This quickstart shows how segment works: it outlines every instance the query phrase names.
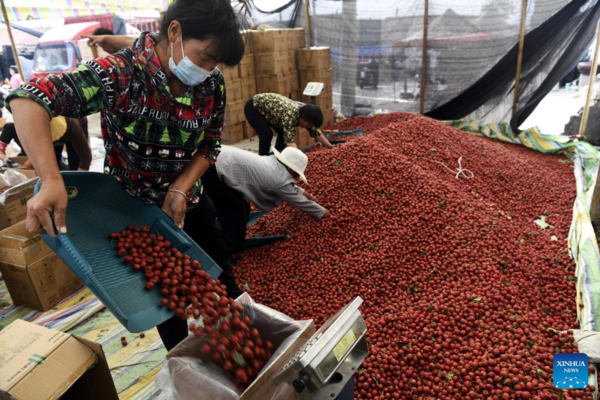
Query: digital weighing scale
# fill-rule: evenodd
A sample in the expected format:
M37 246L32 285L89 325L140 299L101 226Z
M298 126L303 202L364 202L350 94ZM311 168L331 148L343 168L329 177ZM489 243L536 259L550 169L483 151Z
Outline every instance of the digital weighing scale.
M303 95L305 96L309 96L312 98L312 102L314 105L316 101L316 97L323 93L324 89L324 83L316 82L309 82L304 90Z
M273 383L277 385L284 383L289 384L294 390L296 400L336 399L349 382L353 382L354 374L366 356L368 351L366 340L367 327L358 307L363 303L363 298L357 297L328 320L284 366L279 374L274 378ZM350 400L353 396L353 390L349 395Z

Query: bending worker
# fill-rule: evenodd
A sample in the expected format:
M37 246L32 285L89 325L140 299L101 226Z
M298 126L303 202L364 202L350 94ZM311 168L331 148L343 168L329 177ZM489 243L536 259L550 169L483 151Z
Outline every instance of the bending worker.
M265 93L255 95L247 101L244 111L247 121L256 131L259 137L259 155L268 155L273 135L272 129L278 133L275 149L282 151L286 146L297 147L295 143L296 127L301 127L307 129L311 137L313 137L324 146L331 149L333 145L324 136L319 129L323 123L323 114L319 107L313 105L309 105L289 99L284 96L273 93Z
M92 153L85 132L87 121L86 117L80 120L72 118L56 117L51 120L51 132L55 155L60 171L76 170L87 171L90 167L92 159ZM0 160L5 163L6 157L6 147L14 140L21 149L19 156L27 156L20 141L14 123L6 123L0 135ZM62 161L62 153L64 145L67 145L68 165ZM29 160L22 165L22 168L28 169L33 168L32 164Z
M222 146L221 153L214 166L208 169L202 180L207 194L214 202L226 245L230 253L238 249L246 236L246 228L250 211L249 201L262 211L271 211L284 200L291 205L307 213L316 219L330 218L331 212L318 204L312 194L296 185L295 182L299 177L304 183L308 184L304 173L308 163L308 157L298 148L286 147L281 153L273 148L274 156L263 157L251 152L229 146Z

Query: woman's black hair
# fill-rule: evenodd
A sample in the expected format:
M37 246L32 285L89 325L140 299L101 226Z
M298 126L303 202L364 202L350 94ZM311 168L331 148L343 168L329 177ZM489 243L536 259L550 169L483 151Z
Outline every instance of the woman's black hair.
M299 112L299 116L306 121L312 123L315 127L319 128L323 124L324 118L323 114L321 110L318 106L309 104L310 105L305 105L300 108Z
M245 42L240 30L245 28L245 22L239 14L235 12L229 0L175 0L168 8L160 22L160 33L164 40L168 37L168 30L172 21L178 21L181 25L183 40L191 39L204 40L213 39L212 51L215 60L228 66L235 66L240 62L244 54Z
M18 69L16 65L12 65L8 68L11 70L15 73L18 73Z

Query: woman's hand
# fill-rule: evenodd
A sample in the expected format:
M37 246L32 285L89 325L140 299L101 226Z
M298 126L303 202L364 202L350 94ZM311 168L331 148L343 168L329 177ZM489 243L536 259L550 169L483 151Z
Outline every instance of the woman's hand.
M57 233L54 228L55 225L58 232L62 234L67 234L66 219L66 214L68 199L63 179L48 179L43 182L40 192L27 202L27 211L26 227L30 232L42 234L47 233L52 237L56 237ZM54 217L54 225L52 220L51 213Z
M186 212L186 198L183 194L176 192L167 192L162 208L162 211L166 213L169 217L173 219L176 227L180 229L183 229Z
M104 44L105 45L108 44L106 40L106 38L110 36L111 35L95 35L85 36L84 34L83 38L88 38L88 46L90 47L94 47L98 46L102 48Z
M133 44L136 38L123 35L91 35L89 36L81 36L84 38L89 38L88 46L93 47L99 46L106 52L110 54L116 53L123 47L131 47Z

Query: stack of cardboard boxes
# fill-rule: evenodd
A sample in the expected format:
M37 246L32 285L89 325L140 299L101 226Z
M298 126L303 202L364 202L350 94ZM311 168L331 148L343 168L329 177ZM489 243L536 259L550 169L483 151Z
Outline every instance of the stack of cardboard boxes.
M258 93L277 93L295 100L300 100L299 95L299 78L295 51L305 46L305 35L303 27L297 29L272 29L252 32L252 38L255 55L255 67L257 75L257 83Z
M244 136L244 102L242 94L242 82L239 75L238 67L227 67L219 66L224 77L226 89L226 103L224 128L221 136L223 144L232 144L243 140Z
M254 54L252 52L252 46L248 46L246 53L238 66L238 71L241 84L243 104L244 104L257 93L256 71L255 66ZM256 134L248 122L244 118L243 127L244 139L249 139L256 135Z
M0 188L2 193L0 205L0 272L15 305L24 305L31 308L43 311L47 311L73 292L83 285L73 273L42 240L40 235L30 233L25 226L25 220L27 216L27 201L33 197L34 187L38 180L30 180L23 183L6 188ZM20 172L30 172L35 176L34 170L16 170Z
M103 349L100 345L80 337L74 336L22 320L16 320L0 332L0 399L41 400L61 399L66 400L82 399L99 400L118 400L118 396Z
M305 48L305 28L295 28L293 29L272 29L249 32L251 39L241 62L236 68L221 68L225 78L227 94L227 105L225 117L225 127L222 137L224 144L231 144L254 137L256 133L245 120L244 107L247 100L258 93L277 93L289 98L311 104L311 97L302 96L303 90L309 82L323 82L325 86L324 93L317 97L316 103L322 110L324 114L323 128L327 128L334 123L332 88L333 82L329 48L321 47ZM297 136L297 143L301 148L315 143L305 130L300 130Z
M334 122L334 116L332 90L333 80L330 59L330 49L327 47L314 47L310 48L297 49L297 56L300 80L300 86L303 90L309 82L319 82L324 83L324 92L316 98L316 104L322 111L324 115L324 122L321 129L328 129ZM296 143L300 148L305 147L314 143L314 138L310 137L307 131L299 128ZM302 95L300 100L304 103L309 104L313 103L311 97Z
M327 47L312 47L297 50L298 63L300 72L300 86L304 89L309 82L321 82L325 85L323 93L316 98L316 105L323 111L324 117L324 123L322 128L327 129L334 123L334 116L332 90L333 81L332 70L330 60L330 49ZM302 96L301 102L311 104L311 97L306 96Z

